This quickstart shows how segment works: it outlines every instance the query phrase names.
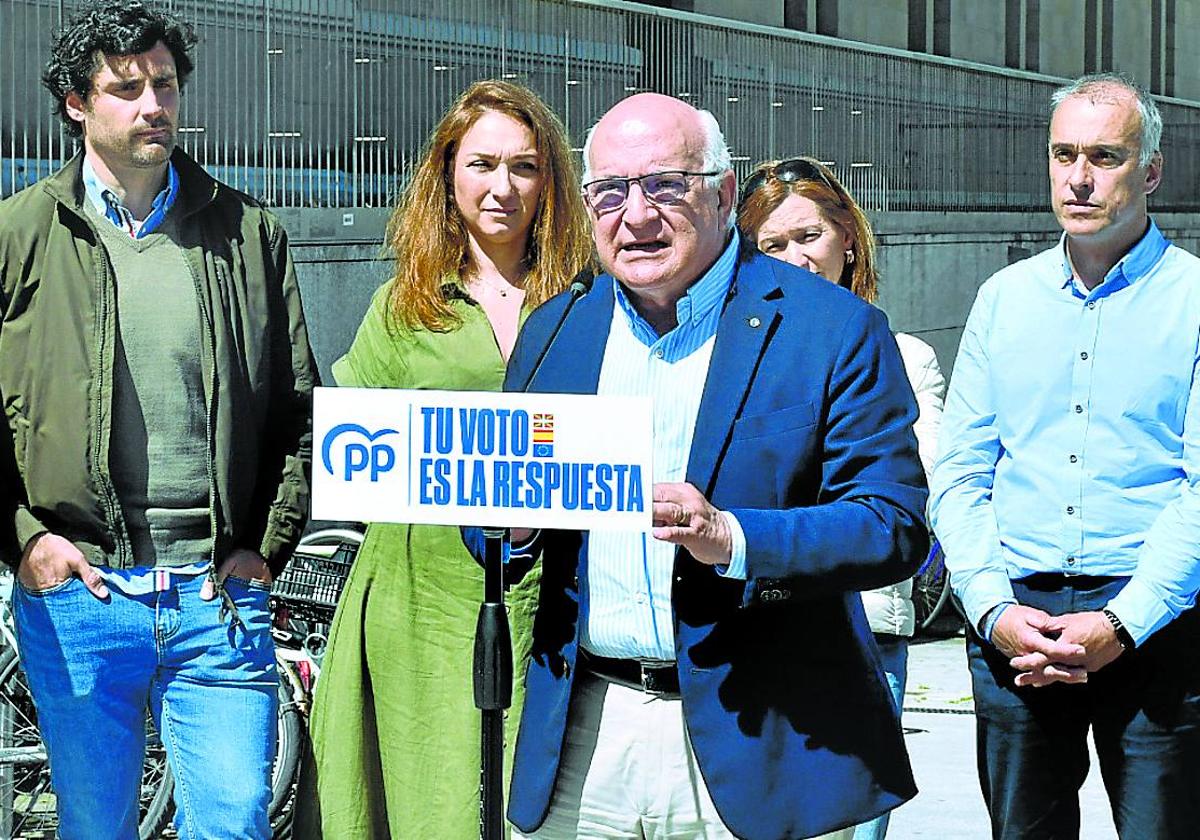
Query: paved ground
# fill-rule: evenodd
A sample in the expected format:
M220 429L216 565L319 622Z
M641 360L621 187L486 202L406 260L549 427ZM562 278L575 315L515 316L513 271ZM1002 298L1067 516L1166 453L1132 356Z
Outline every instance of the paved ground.
M986 840L990 834L975 769L974 730L975 725L963 638L958 634L945 639L919 639L910 647L909 672L903 720L920 795L894 812L887 840L915 840L920 837L941 840ZM1093 755L1092 769L1081 795L1082 828L1080 840L1112 840L1116 835Z

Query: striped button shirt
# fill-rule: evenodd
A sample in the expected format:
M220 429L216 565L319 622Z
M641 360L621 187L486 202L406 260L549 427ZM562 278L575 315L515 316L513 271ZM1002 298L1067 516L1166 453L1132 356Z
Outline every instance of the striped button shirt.
M698 412L722 310L732 279L739 249L736 234L715 264L676 302L677 326L661 336L634 310L621 286L614 281L614 311L598 384L598 394L652 396L654 405L653 482L684 482ZM670 600L675 544L657 541L649 532L594 531L589 535L588 567L582 583L581 644L595 655L649 661L673 661L675 657L672 608ZM745 538L734 517L725 513L734 535L734 554L724 575L745 578Z

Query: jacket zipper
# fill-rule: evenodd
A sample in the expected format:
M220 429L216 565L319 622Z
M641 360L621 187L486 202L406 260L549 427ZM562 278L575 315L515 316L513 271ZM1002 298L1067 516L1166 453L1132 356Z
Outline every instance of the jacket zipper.
M206 396L206 416L207 470L209 485L210 553L211 574L215 577L217 570L217 539L218 533L216 512L218 502L215 475L215 449L213 412L217 387L217 363L215 349L215 332L209 306L202 285L189 257L189 252L184 250L184 260L192 277L198 307L200 311L202 324L206 331L208 348L210 379Z
M97 378L94 432L98 448L106 453L111 443L110 437L105 435L103 424L107 372L104 361L106 341L115 341L115 336L108 336L109 313L111 306L110 293L115 281L109 261L98 232L88 219L78 216L91 229L98 245L96 258L100 268L100 304L96 330L97 334ZM93 469L100 488L108 526L116 547L117 568L129 568L132 564L131 550L116 492L105 464L101 463L101 457L93 460ZM111 393L108 408L111 413Z

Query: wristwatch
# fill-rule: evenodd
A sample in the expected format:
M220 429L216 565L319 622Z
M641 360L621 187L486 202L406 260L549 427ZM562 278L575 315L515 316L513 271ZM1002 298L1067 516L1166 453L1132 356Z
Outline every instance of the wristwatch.
M1136 645L1131 635L1119 617L1109 609L1105 608L1102 612L1112 626L1118 641L1123 650L1133 649Z

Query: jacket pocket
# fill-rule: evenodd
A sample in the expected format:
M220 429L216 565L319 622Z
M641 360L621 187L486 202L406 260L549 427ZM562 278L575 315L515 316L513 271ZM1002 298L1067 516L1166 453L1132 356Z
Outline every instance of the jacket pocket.
M805 428L814 425L817 421L817 412L815 404L808 402L802 402L784 409L761 414L745 415L736 421L733 432L734 436L745 439L763 437Z
M26 457L26 450L28 443L31 423L21 412L16 403L12 403L7 406L8 423L11 430L13 443L13 453L18 470L22 475L25 471Z

